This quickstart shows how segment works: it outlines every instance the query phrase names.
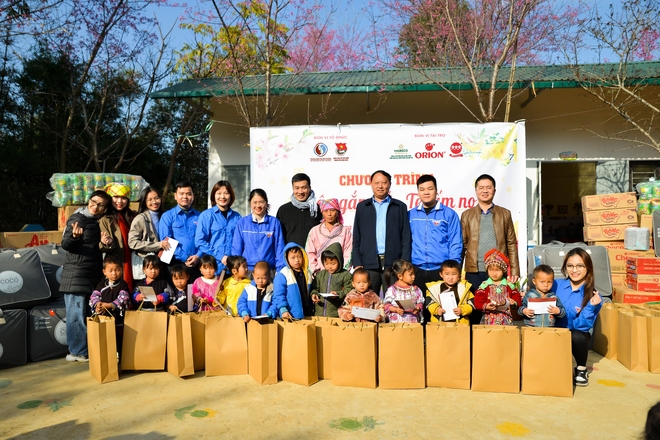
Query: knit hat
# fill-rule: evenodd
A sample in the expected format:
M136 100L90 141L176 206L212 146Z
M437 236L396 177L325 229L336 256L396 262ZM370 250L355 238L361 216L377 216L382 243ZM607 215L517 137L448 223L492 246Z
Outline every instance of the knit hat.
M507 274L509 265L509 260L504 254L500 252L496 249L490 249L484 256L484 261L486 270L491 266L495 266L501 268L504 273Z
M331 209L337 210L338 214L338 222L343 225L343 219L338 199L333 198L331 199L323 199L318 202L321 212Z
M123 197L130 198L130 194L131 192L130 187L121 183L113 182L106 185L104 189L106 193L112 197Z

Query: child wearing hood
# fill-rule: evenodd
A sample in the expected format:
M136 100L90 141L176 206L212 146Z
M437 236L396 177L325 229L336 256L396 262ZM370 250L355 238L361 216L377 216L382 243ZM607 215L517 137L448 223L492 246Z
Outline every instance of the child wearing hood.
M314 305L312 302L310 293L311 289L312 275L309 269L307 255L302 246L292 242L287 244L284 249L284 257L286 264L276 275L273 282L273 301L280 315L284 319L301 319L306 316L314 316Z
M346 294L352 290L352 278L350 272L344 269L343 255L340 243L331 243L321 254L321 259L324 269L317 272L312 283L311 298L315 306L315 312L316 316L338 317L338 308L342 306ZM326 294L331 294L334 296L322 296L321 293Z

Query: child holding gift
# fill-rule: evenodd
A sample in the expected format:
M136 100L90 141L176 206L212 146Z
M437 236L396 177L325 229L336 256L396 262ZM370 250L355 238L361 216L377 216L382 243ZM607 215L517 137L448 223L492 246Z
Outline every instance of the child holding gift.
M204 255L200 260L200 271L202 276L194 281L192 288L192 294L196 309L201 311L213 308L213 304L216 303L216 295L220 288L220 277L215 275L218 269L217 260L211 255Z
M253 281L244 290L238 300L237 305L238 316L242 316L245 322L249 322L252 317L264 315L274 319L277 315L277 310L272 301L273 293L273 286L270 282L270 268L267 262L263 261L259 261L255 265L253 272Z
M309 294L311 286L312 275L308 267L308 261L306 253L302 247L295 243L288 243L284 249L284 259L287 265L277 273L274 280L274 301L280 315L283 319L301 319L306 316L314 316L314 305Z
M351 273L344 269L343 256L343 252L340 243L331 243L321 254L321 259L324 269L317 272L312 285L311 298L315 305L316 316L339 317L337 309L341 306L347 293L351 290ZM336 295L337 296L323 297L319 293L327 293Z
M184 264L176 264L171 268L170 273L172 279L172 283L174 287L172 303L169 307L170 312L176 312L177 310L183 312L189 312L188 307L187 289L190 277L187 268Z
M520 294L514 284L507 281L506 277L509 267L509 261L507 257L496 249L492 249L484 255L485 267L487 271L489 278L481 284L475 292L474 303L475 307L484 312L481 320L481 324L493 325L513 325L513 319L510 310L511 306L517 307L521 302Z
M375 322L380 322L384 321L385 315L384 309L379 295L373 292L370 288L369 272L363 268L359 268L354 271L352 278L352 284L354 288L345 297L343 305L338 310L339 317L344 321L354 321L359 322L367 320L356 318L352 313L352 307L358 307L376 309L380 311L380 315L376 318Z
M457 303L457 307L453 309L453 313L459 317L451 321L469 324L469 316L474 309L473 300L474 296L470 290L471 284L465 280L461 280L460 269L460 265L457 261L451 260L447 260L442 263L440 269L440 274L443 281L427 283L427 289L425 305L430 315L431 322L444 321L443 315L445 311L439 302L440 294L449 290L453 292Z
M420 323L423 321L424 297L420 289L413 284L415 278L413 265L407 261L400 259L394 262L392 266L385 271L385 277L387 282L390 286L385 294L384 303L385 312L390 322L403 322ZM411 308L402 308L396 300L411 300L413 304ZM392 283L394 276L396 276L396 281Z
M136 281L133 294L133 300L138 303L142 303L142 309L154 309L157 311L165 311L166 306L170 301L172 290L167 281L160 277L162 264L158 256L150 254L143 259L143 270L145 275L145 279ZM152 287L156 295L156 301L151 302L145 301L146 297L138 288L144 286Z
M554 327L556 318L563 318L566 312L560 300L552 290L554 279L554 271L550 266L543 264L534 268L532 282L534 286L522 299L522 303L519 309L519 314L526 316L524 320L526 326L537 327ZM529 308L529 299L534 298L550 298L556 300L556 306L546 308L548 313L536 314L533 310Z
M246 287L250 285L250 281L248 278L248 264L246 259L241 256L228 256L226 265L232 276L224 280L222 289L217 298L218 303L224 306L233 316L237 316L237 303L242 293Z

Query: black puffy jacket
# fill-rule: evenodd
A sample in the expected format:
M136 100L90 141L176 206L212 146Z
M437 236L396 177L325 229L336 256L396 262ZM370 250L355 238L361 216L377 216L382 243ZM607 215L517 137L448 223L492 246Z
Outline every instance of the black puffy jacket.
M65 261L62 272L60 288L60 292L80 295L90 295L102 277L102 254L99 247L101 234L97 218L88 217L77 211L67 220L62 240L62 248L68 252ZM83 236L76 238L72 234L72 225L77 222L83 230Z

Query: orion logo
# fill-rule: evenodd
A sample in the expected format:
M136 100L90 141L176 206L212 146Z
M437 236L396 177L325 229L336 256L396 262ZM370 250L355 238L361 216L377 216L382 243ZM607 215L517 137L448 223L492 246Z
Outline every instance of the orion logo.
M12 294L18 292L23 286L23 280L22 276L18 273L14 271L4 271L0 273L0 291L8 294Z

